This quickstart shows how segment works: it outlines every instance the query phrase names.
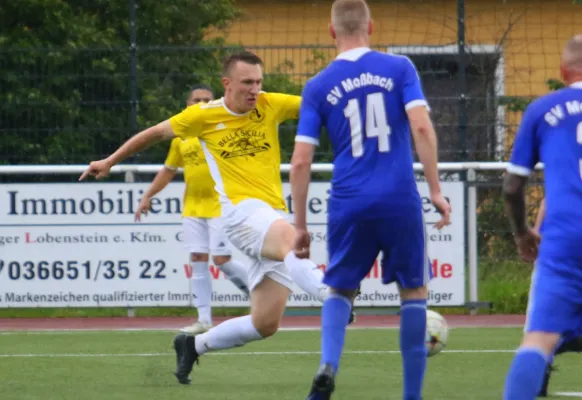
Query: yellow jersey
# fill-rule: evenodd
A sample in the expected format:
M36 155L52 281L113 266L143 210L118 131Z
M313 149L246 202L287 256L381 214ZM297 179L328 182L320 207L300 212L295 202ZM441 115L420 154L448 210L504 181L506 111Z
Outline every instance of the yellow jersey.
M301 100L300 96L260 92L255 108L249 112L242 114L235 113L227 108L223 98L206 103L200 103L189 107L180 113L170 118L170 123L175 135L184 139L194 137L198 137L204 150L205 156L222 203L235 205L241 201L249 198L262 200L273 208L288 211L283 196L280 168L280 147L278 135L278 125L285 120L298 119Z
M178 168L184 168L184 179L186 186L183 201L183 217L212 218L221 217L221 207L219 201L218 193L214 189L215 183L210 173L202 148L198 139L194 138L186 140L180 138L176 138L172 140L165 164L166 167L174 170Z

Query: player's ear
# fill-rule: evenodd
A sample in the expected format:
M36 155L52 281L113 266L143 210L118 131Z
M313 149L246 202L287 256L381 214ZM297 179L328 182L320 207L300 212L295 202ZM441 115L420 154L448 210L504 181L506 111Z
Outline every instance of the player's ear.
M225 93L229 85L229 78L223 76L221 79L223 86L225 90Z
M372 35L373 29L373 21L374 20L370 19L368 25L368 35Z
M336 33L331 23L331 21L328 25L329 32L331 36L335 41L336 38Z
M569 81L568 80L568 70L566 66L563 61L560 64L560 71L561 79L565 82Z

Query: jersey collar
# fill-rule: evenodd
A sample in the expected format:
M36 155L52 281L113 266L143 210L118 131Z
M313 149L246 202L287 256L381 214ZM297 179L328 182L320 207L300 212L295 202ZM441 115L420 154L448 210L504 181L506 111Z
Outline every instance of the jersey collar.
M575 82L571 84L570 83L570 87L577 89L582 89L582 81L579 81Z
M336 60L345 60L354 62L356 61L365 54L371 51L371 49L367 47L359 47L340 53L336 58Z

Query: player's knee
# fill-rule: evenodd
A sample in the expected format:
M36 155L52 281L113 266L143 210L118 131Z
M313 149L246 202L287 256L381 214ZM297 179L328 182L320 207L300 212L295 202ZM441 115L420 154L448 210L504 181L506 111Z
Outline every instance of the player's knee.
M421 287L409 289L405 288L399 288L400 296L403 301L408 300L423 300L427 299L428 293L428 289L426 285Z
M521 343L520 347L535 348L539 349L545 354L549 356L554 353L554 351L558 344L560 337L559 333L539 332L528 332L525 333Z
M231 256L213 256L212 260L215 266L219 267L225 264L231 260Z
M191 258L191 262L207 262L209 259L208 254L200 253L191 253L190 260Z
M278 219L272 223L268 230L264 240L261 254L263 257L278 261L283 261L285 257L293 248L295 236L295 231L290 223L283 219Z
M253 317L253 324L255 328L263 338L266 338L274 335L278 331L280 324L280 318L269 316L263 315L258 317Z

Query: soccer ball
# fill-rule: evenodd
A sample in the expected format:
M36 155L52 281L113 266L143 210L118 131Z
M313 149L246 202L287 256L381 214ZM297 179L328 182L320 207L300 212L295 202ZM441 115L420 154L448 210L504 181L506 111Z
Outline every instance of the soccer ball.
M447 323L443 316L436 312L435 311L427 310L427 328L425 341L428 352L428 358L441 352L447 343L449 330Z

